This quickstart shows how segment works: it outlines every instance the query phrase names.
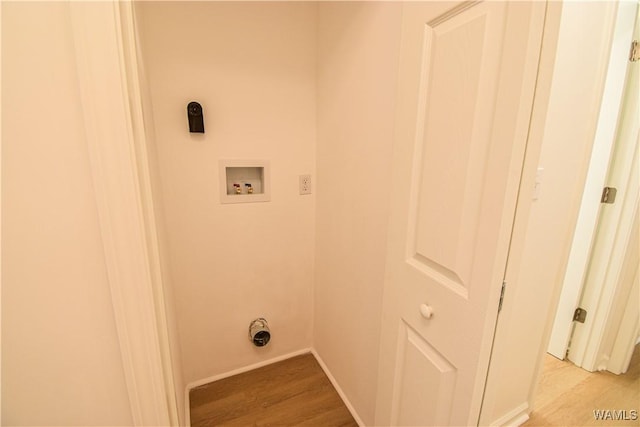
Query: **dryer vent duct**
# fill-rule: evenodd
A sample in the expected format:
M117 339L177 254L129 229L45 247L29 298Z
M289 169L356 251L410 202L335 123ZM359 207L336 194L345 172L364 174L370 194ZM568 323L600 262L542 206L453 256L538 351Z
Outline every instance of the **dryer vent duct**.
M269 342L270 338L270 331L266 319L262 318L254 319L250 324L249 329L249 337L251 341L255 346L260 347L265 346Z

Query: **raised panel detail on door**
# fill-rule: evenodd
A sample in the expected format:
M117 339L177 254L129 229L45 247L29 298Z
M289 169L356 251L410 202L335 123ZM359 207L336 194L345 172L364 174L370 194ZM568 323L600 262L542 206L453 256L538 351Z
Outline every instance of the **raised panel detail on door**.
M440 354L405 322L401 322L399 337L399 361L396 374L396 384L394 388L392 425L424 426L445 425L449 424L452 399L456 376L456 369Z
M490 125L494 109L500 42L496 39L501 33L494 29L502 24L502 10L479 5L464 4L460 7L427 23L424 28L424 35L418 114L416 118L416 133L413 180L411 184L412 207L408 235L409 263L466 298L468 294L481 202L490 144Z
M404 2L394 137L393 173L382 325L376 425L474 425L478 422L502 283L507 262L531 113L546 5L542 2Z

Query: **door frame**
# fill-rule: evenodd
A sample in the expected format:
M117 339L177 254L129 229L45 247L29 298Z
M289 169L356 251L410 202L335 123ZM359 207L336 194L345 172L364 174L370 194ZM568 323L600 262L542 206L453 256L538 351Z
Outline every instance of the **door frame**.
M591 23L598 19L598 28L591 28L589 48L582 47L573 53L589 51L594 54L587 61L588 71L593 86L580 91L585 83L580 80L574 87L569 73L562 70L564 56L550 59L553 83L551 112L565 106L567 102L557 102L566 93L557 82L571 82L569 90L578 95L582 110L579 116L582 124L580 132L571 131L573 125L555 116L533 118L547 133L543 153L554 158L552 171L557 173L545 177L541 200L533 203L541 203L531 218L515 218L519 233L527 233L527 223L538 224L531 228L538 234L532 237L534 247L528 243L527 257L546 242L553 245L552 258L545 254L542 271L537 272L531 266L534 258L529 258L529 263L519 262L523 251L512 246L513 268L520 264L525 276L519 277L517 270L507 287L504 309L501 313L496 337L490 378L485 395L481 425L518 425L527 420L532 408L543 365L576 223L600 107L610 49L617 4L612 2L599 7L596 15L591 11L573 8L565 10L567 3L551 2L550 6L559 9L555 17L558 21L557 55L565 55L574 45L576 37L566 37L585 29L582 18ZM559 163L570 164L574 180L565 180L563 174L557 174ZM571 151L557 148L563 138L576 136L570 143ZM522 178L530 183L525 185L534 188L535 170L532 176ZM515 358L509 346L518 345ZM549 230L541 228L540 223L549 224ZM532 355L523 362L521 358L524 354ZM541 223L541 211L547 215ZM522 203L532 203L523 198Z
M638 136L631 122L625 119L626 114L624 109L629 107L628 103L632 103L630 96L638 96L629 87L632 83L629 73L632 67L639 67L628 60L630 43L638 33L637 22L638 3L620 2L610 62L618 61L609 68L614 78L622 78L622 88L617 99L618 113L612 125L611 133L606 135L612 139L613 146L605 180L605 184L619 187L615 204L601 204L586 272L580 306L587 310L588 314L585 324L576 324L569 351L568 358L578 366L591 371L608 369L610 353L607 343L610 339L609 334L617 334L611 327L610 322L614 321L618 314L614 312L616 305L624 306L624 302L615 301L624 286L620 281L624 271L629 244L632 244L634 221L637 214L639 196L637 179L638 169ZM632 353L634 337L627 336L625 341ZM630 137L629 141L622 141L622 137Z
M636 17L637 1L618 1L613 33L611 37L611 48L604 89L591 156L569 258L556 311L548 347L548 352L561 359L565 357L573 329L573 311L578 307L583 291L583 286L591 256L601 207L599 201L602 190L605 185L610 158L612 153L628 66L629 43L632 38L633 26ZM574 346L570 359L580 367L585 357L586 344L581 344L576 350ZM609 299L613 296L599 283L594 291L605 299ZM603 331L590 328L577 334L602 334ZM597 304L592 301L587 311L594 314L598 311ZM593 371L593 363L588 363L583 367Z
M133 3L112 0L104 2L70 2L70 22L75 46L78 83L103 248L123 368L134 425L179 425L169 348L160 263L151 192L137 63Z

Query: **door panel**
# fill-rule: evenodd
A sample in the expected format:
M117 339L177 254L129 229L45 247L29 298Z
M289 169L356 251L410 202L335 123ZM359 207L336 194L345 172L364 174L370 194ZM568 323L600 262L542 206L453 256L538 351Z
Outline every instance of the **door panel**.
M392 425L427 426L448 424L456 378L456 369L411 327L402 321L399 337L399 362L396 376L398 383L394 391L392 415Z
M412 196L417 199L408 235L412 265L445 286L466 298L470 279L482 191L487 163L490 138L489 125L494 109L485 107L494 104L498 61L499 38L504 19L503 6L495 7L485 4L470 8L466 4L454 12L426 24L423 48L416 144L417 179L412 184Z
M477 423L495 323L500 290L505 269L527 138L546 4L537 2L462 2L456 3L406 2L404 6L394 142L392 207L390 218L380 360L380 375L376 419L378 425L467 425Z

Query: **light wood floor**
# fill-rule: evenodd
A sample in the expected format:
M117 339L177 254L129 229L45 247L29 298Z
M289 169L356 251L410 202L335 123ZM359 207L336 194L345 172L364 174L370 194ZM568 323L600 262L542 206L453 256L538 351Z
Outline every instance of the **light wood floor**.
M594 409L626 410L628 418L632 418L631 410L640 411L640 346L636 346L629 370L624 375L617 375L607 372L599 372L591 373L578 367L567 361L561 361L547 354L541 381L534 405L534 409L524 426L636 426L640 426L640 419L632 420L596 420L593 413Z
M280 426L358 426L330 382L313 356L309 354L296 357L251 371L211 383L191 390L190 397L191 425L195 427L220 425L263 426L275 425Z

